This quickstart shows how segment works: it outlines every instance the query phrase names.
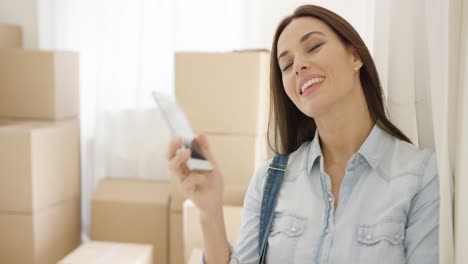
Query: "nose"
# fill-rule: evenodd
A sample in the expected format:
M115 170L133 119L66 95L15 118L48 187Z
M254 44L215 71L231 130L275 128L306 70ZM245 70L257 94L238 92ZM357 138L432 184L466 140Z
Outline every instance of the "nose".
M306 61L299 59L297 59L294 66L294 70L297 76L299 76L300 72L301 72L308 69L309 66Z

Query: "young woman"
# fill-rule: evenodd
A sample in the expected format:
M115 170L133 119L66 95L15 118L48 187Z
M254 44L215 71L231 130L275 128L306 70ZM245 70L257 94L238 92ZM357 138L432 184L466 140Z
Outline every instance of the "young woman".
M271 55L271 90L275 132L273 148L279 155L258 169L249 186L243 207L243 222L237 245L233 249L227 244L222 209L223 182L215 161L203 134L195 139L216 169L208 173L189 171L184 163L190 156L189 150L177 150L182 143L181 139L173 139L167 155L173 176L177 178L185 195L199 208L204 242L204 261L209 264L232 263L250 264L261 263L438 263L439 187L436 159L433 151L415 147L405 135L389 121L385 113L382 91L374 63L364 42L350 24L333 12L317 6L308 5L299 7L279 24L274 37Z

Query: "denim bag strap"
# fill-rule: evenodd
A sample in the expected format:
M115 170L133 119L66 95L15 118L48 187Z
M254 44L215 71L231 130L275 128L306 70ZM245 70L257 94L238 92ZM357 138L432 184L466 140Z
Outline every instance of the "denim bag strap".
M268 236L271 226L277 201L277 197L284 177L289 156L290 155L276 155L273 159L269 166L267 178L264 186L261 207L260 215L259 232L259 253L260 259L259 264L264 264L268 245Z

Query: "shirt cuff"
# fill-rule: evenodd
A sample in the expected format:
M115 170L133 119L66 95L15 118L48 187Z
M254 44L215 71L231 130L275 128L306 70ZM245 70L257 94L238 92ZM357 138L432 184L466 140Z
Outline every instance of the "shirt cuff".
M228 242L229 253L230 255L229 264L239 264L239 261L237 257L232 254L233 250L233 247ZM204 253L203 253L201 258L201 262L199 263L204 264L205 264Z

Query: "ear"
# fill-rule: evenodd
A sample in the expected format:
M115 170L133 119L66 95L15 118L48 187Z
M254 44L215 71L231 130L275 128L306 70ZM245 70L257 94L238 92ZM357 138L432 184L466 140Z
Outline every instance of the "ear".
M362 67L363 63L360 56L357 51L354 47L350 46L353 62L352 62L355 67L360 68Z

